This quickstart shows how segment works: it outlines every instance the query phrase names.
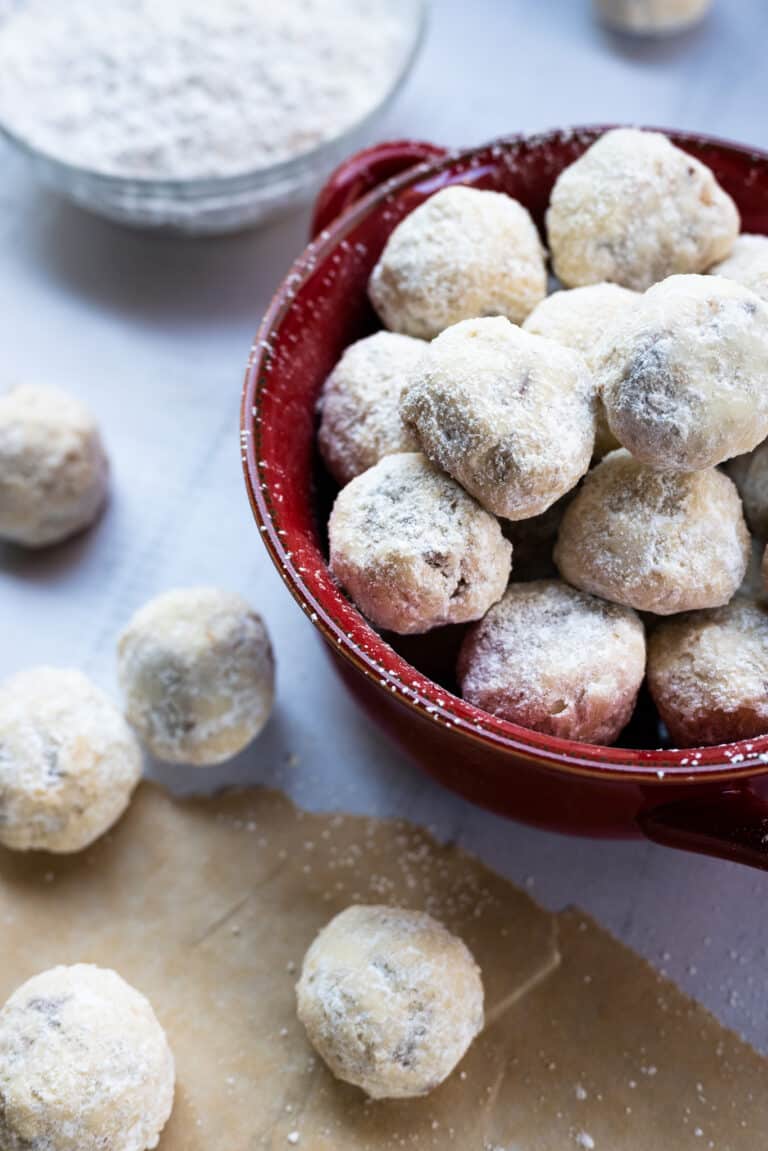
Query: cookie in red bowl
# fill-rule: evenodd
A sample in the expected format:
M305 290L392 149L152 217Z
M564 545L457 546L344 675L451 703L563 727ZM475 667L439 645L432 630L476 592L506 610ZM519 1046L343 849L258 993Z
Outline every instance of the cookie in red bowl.
M493 717L456 695L455 664L464 631L446 627L427 636L404 638L378 634L338 586L328 569L326 524L335 490L316 453L316 402L323 383L347 346L380 327L367 296L368 278L392 230L412 210L439 189L458 183L510 194L527 207L541 230L555 178L606 131L594 126L507 139L467 151L447 153L433 145L407 141L381 145L351 158L339 169L319 199L315 219L316 234L280 286L262 322L247 369L242 408L242 455L249 497L259 532L289 591L326 642L337 671L362 706L413 759L447 787L498 813L549 829L600 837L645 835L665 843L768 868L768 735L728 745L679 750L660 747L657 713L643 696L619 746L594 746L545 735ZM709 166L740 209L744 232L768 233L768 155L740 146L682 132L667 132L674 143Z

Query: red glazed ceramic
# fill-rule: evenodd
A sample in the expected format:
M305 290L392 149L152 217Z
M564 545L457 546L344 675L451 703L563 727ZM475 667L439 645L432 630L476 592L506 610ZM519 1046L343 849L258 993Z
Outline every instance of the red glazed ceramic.
M242 408L242 449L247 488L260 534L292 595L326 642L342 679L364 708L413 759L447 787L496 812L546 828L599 837L646 836L665 843L768 868L768 737L722 747L659 751L655 713L641 706L620 747L596 747L545 736L492 717L453 695L453 666L462 629L445 629L430 637L380 637L334 583L326 564L325 525L334 493L315 456L315 405L322 383L347 345L379 327L367 299L365 284L393 226L430 194L452 182L507 192L525 204L541 227L554 178L603 132L601 127L506 139L468 152L446 153L430 144L403 142L381 145L351 158L335 173L317 203L315 237L285 278L264 318L248 366ZM709 165L740 207L744 231L768 233L768 155L705 137L669 132L677 144Z

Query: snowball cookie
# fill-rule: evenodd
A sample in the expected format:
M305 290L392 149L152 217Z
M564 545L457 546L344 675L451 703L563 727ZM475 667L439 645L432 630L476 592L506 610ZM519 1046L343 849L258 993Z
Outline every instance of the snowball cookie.
M596 0L597 7L605 22L620 30L639 33L668 33L678 31L697 23L711 7L713 0Z
M649 290L626 320L605 341L597 368L597 376L611 432L636 458L656 468L698 471L750 450L768 436L768 305L747 288L724 278L692 275L672 277Z
M328 469L340 485L345 484L389 454L416 450L418 446L414 435L404 427L399 412L400 395L409 376L422 356L426 346L425 342L395 333L380 331L349 346L326 381L320 399L321 420L318 433L319 450Z
M505 194L455 185L437 192L405 218L392 233L370 278L368 295L387 328L429 340L445 328L461 320L484 315L503 315L516 322L521 321L546 294L546 273L543 249L532 217L522 205Z
M764 441L752 452L732 459L725 465L725 469L737 487L742 499L747 522L752 531L762 540L768 539L768 441Z
M320 933L307 952L297 987L298 1014L312 1043L336 1077L362 1088L372 1099L424 1096L448 1077L482 1029L484 996L480 970L464 943L433 918L422 912L379 906L352 906L335 917Z
M88 410L70 395L58 389L22 384L0 395L0 538L30 547L40 547L58 542L82 530L95 520L106 499L108 483L108 462L97 425Z
M161 1132L171 1114L174 1091L174 1061L165 1035L147 999L112 971L85 964L58 967L33 977L16 990L0 1012L0 1146L7 1151L139 1151L157 1147Z
M735 241L730 256L710 269L710 273L735 280L753 291L764 300L768 302L768 237L762 235L742 234Z
M17 674L0 683L0 843L11 849L71 853L84 849L111 827L123 815L142 774L142 759L139 745L123 717L106 695L78 671L40 666Z
M738 596L727 605L714 610L695 613L665 622L656 629L649 639L648 664L648 682L654 701L675 745L680 746L710 745L757 737L768 732L768 609L746 597Z
M153 599L136 612L118 641L118 673L126 704L126 715L157 759L198 766L212 765L226 760L244 749L262 730L270 716L274 695L274 660L269 635L262 619L241 596L213 587L175 589Z
M546 219L549 243L555 272L563 284L569 287L611 281L640 291L674 273L702 272L729 254L740 227L738 209L707 167L671 143L663 134L632 129L615 129L605 133L582 157L563 171L555 183Z
M555 341L581 353L590 370L594 371L598 359L597 351L602 341L634 308L640 298L639 294L616 284L602 283L573 289L558 291L543 300L526 319L523 325L525 330ZM596 439L594 453L599 458L620 445L609 429L602 402L598 402Z
M610 453L588 476L564 514L555 550L555 561L564 580L583 590L621 604L661 615L722 605L730 599L744 578L750 551L750 541L736 488L728 477L716 469L692 473L656 471L638 462L625 449Z
M484 510L449 477L432 467L419 452L390 455L347 485L338 495L329 522L330 564L332 572L368 619L378 627L402 634L422 633L438 626L478 619L503 593L509 577L512 546L504 539L498 521Z
M491 608L483 620L468 631L459 654L458 673L463 698L499 718L550 735L592 744L611 744L630 719L645 672L645 641L643 625L633 610L582 593L557 580L542 580L510 585L502 600Z
M451 475L488 510L511 520L527 519L544 511L575 485L588 468L595 442L596 400L593 382L581 357L569 349L524 331L502 317L467 320L446 330L431 343L404 392L400 410L405 424L414 430L427 457Z

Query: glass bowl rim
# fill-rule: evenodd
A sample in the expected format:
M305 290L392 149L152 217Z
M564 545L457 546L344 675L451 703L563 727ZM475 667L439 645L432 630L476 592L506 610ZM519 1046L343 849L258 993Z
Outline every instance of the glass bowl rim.
M429 19L429 0L404 0L412 9L413 24L410 30L410 38L398 68L382 98L359 119L336 135L299 154L273 164L227 175L198 178L163 178L124 176L70 163L36 146L17 134L0 119L0 139L4 140L28 162L38 166L44 165L68 186L88 184L91 188L116 193L131 192L135 198L148 200L164 198L180 201L201 199L269 188L313 168L331 166L340 151L344 151L391 106L409 78L425 41Z

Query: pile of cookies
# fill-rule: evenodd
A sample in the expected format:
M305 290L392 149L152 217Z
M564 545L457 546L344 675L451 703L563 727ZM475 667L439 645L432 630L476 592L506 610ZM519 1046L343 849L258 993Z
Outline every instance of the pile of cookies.
M0 683L0 849L68 855L83 851L113 827L127 809L144 770L140 739L158 759L198 766L215 765L240 751L261 732L271 713L274 695L274 660L270 638L262 618L239 596L214 587L174 589L153 599L136 612L118 641L118 673L125 700L125 714L78 669L41 666L20 671ZM33 975L0 1009L0 1149L44 1147L54 1151L140 1151L155 1147L173 1108L175 1061L164 1031L147 999L114 971L79 962ZM0 395L0 543L27 548L45 548L65 541L95 523L108 497L110 465L97 422L83 404L59 389L23 384Z
M266 727L274 702L275 660L265 621L240 596L212 586L168 590L140 607L117 640L117 672L124 698L124 713L78 669L35 666L0 682L0 850L68 855L83 852L115 825L128 808L143 773L142 741L158 760L197 767L216 765L242 751ZM35 973L0 1006L0 1151L35 1147L55 1151L142 1151L156 1147L173 1108L176 1071L172 1048L149 1000L113 970L82 962ZM297 1009L309 1039L336 1076L363 1089L371 1098L407 1098L428 1093L450 1075L484 1025L482 973L464 943L426 913L390 907L353 905L331 920L308 950L297 987ZM24 385L0 395L0 543L39 549L63 542L95 523L108 497L109 460L96 420L80 402L58 389ZM482 528L500 534L497 522L464 496L483 551ZM508 579L508 544L494 578L499 598Z
M673 744L681 746L727 742L768 732L768 617L757 581L746 579L755 540L762 547L768 534L768 278L768 237L741 235L738 209L708 168L658 133L621 128L607 132L558 177L545 220L551 265L562 288L548 296L546 252L525 206L503 194L458 184L435 193L395 227L370 277L369 296L386 328L347 349L325 384L320 401L319 450L341 488L329 522L330 564L336 578L375 627L402 634L422 633L449 624L469 623L457 673L464 698L501 718L549 734L589 743L614 743L632 714L644 678Z

